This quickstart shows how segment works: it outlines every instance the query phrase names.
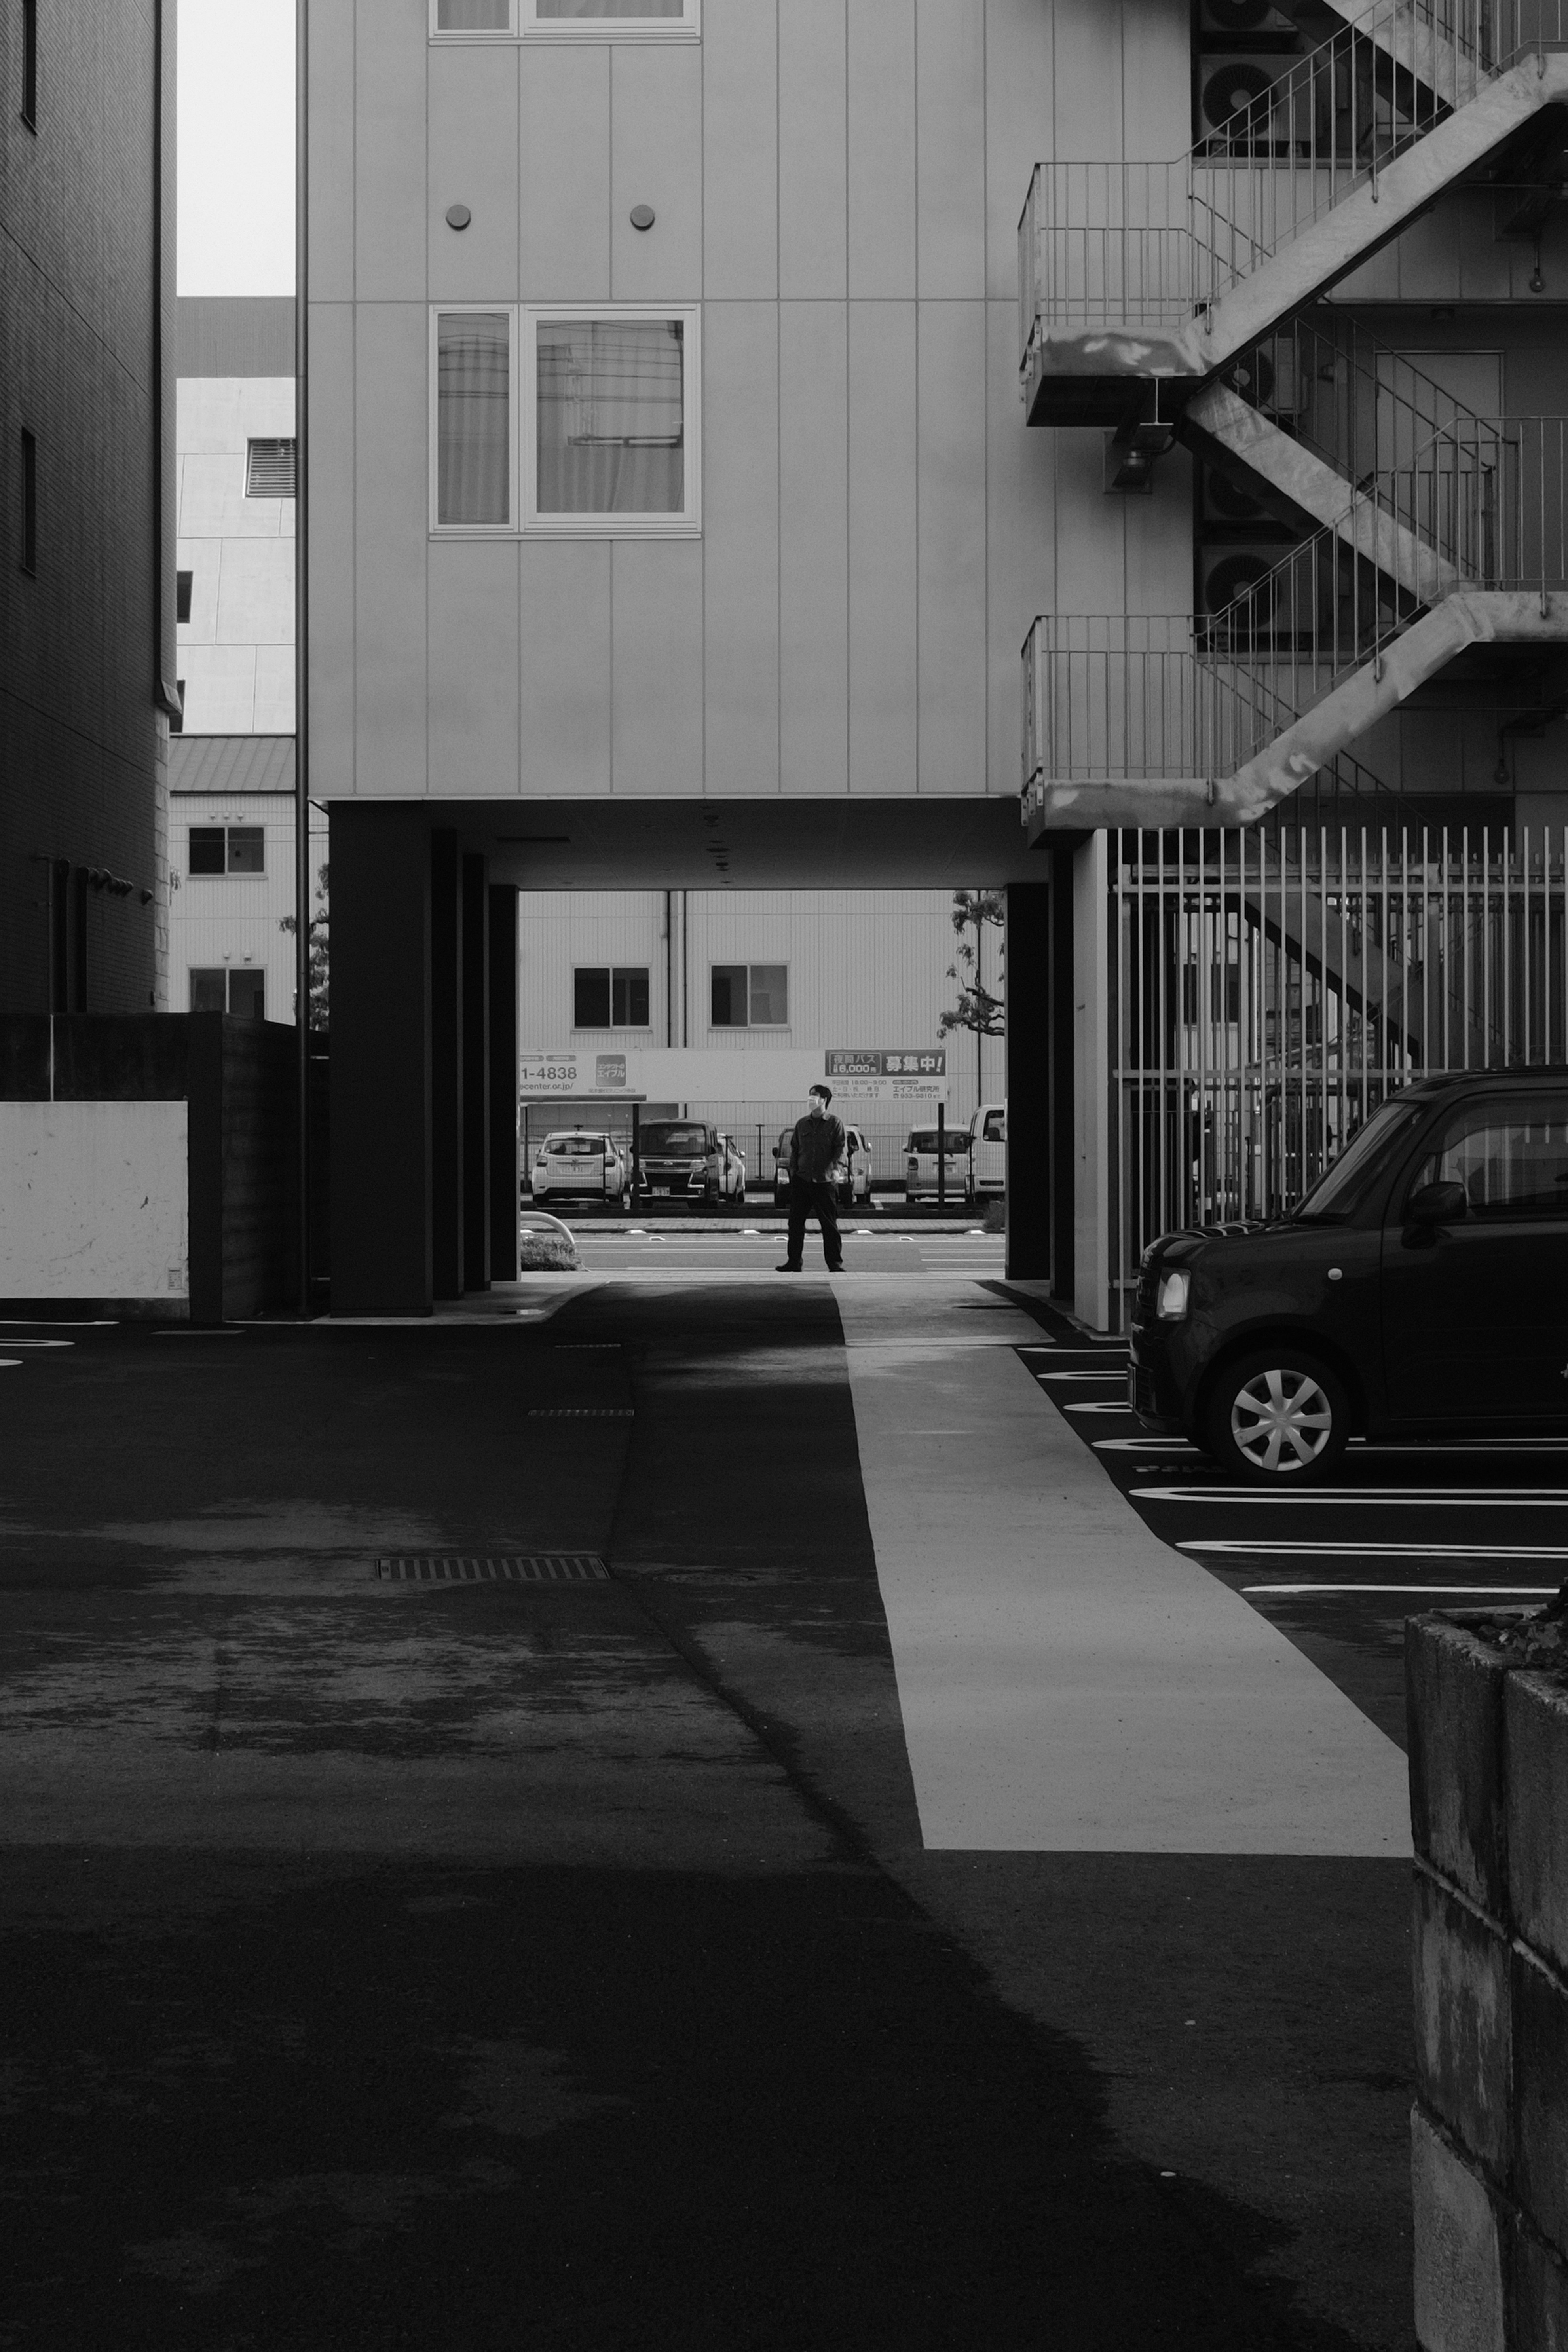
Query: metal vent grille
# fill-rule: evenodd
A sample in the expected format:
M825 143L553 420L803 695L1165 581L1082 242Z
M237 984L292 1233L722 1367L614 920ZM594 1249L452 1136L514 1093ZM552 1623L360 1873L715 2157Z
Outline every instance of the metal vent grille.
M430 1582L484 1581L516 1581L520 1582L608 1580L609 1572L601 1556L590 1553L525 1556L379 1558L374 1564L376 1580Z
M531 1408L528 1414L529 1418L634 1418L635 1408L557 1407L553 1408Z
M251 438L247 444L246 495L251 498L278 498L293 499L296 495L296 441L293 437L279 438Z

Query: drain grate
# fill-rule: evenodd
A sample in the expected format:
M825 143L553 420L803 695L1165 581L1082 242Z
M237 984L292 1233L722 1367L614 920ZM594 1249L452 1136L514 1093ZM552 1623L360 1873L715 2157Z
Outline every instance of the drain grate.
M433 1581L518 1581L524 1582L608 1580L609 1572L601 1556L590 1552L529 1556L377 1558L374 1573L378 1580Z
M634 1408L558 1407L554 1408L530 1408L528 1417L562 1418L634 1418Z

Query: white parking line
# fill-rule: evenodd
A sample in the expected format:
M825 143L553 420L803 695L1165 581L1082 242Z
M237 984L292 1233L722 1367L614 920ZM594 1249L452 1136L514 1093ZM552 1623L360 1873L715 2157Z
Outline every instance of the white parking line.
M14 1338L4 1343L8 1346L27 1349L59 1349L75 1347L76 1341L55 1339L37 1339L20 1338Z
M1175 1454L1194 1456L1202 1451L1190 1441L1184 1438L1136 1437L1117 1437L1092 1441L1093 1450L1126 1453L1156 1454ZM1099 1403L1079 1407L1068 1407L1067 1411L1108 1412L1120 1409L1107 1404Z
M1118 1414L1130 1417L1131 1409L1124 1402L1120 1401L1096 1401L1065 1405L1061 1410L1073 1414ZM1136 1441L1127 1441L1132 1444Z
M1130 1493L1136 1498L1177 1502L1233 1503L1277 1506L1367 1507L1464 1507L1480 1509L1554 1508L1568 1507L1568 1489L1542 1488L1304 1488L1284 1493L1251 1487L1206 1486L1133 1488Z
M1568 1547L1522 1545L1381 1543L1250 1542L1237 1538L1181 1541L1174 1548L1184 1552L1284 1557L1358 1557L1434 1559L1568 1559Z
M1424 1595L1431 1597L1479 1596L1491 1598L1550 1598L1558 1591L1556 1587L1542 1588L1470 1585L1318 1583L1286 1584L1280 1583L1240 1588L1245 1594L1303 1597L1318 1594L1371 1593L1391 1595Z
M1086 1370L1038 1373L1034 1376L1037 1379L1053 1382L1065 1381L1118 1381L1125 1385L1125 1371L1097 1371Z
M90 1318L84 1320L70 1320L52 1318L0 1318L0 1328L66 1328L69 1329L85 1328L117 1328L118 1318ZM20 1341L12 1341L5 1344L26 1344Z

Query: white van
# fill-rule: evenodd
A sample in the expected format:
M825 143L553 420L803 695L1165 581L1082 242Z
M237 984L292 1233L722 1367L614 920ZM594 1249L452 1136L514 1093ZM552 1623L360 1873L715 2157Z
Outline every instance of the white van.
M1003 1197L1005 1185L1006 1142L1006 1107L1005 1101L980 1105L970 1122L970 1155L965 1181L965 1202L974 1208L981 1200Z

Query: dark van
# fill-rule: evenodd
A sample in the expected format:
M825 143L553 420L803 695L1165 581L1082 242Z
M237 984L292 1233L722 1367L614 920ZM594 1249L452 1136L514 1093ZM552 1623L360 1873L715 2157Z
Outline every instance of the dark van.
M1563 1430L1568 1423L1568 1069L1550 1068L1419 1081L1384 1101L1298 1207L1279 1222L1167 1234L1148 1248L1140 1267L1131 1339L1130 1404L1148 1427L1193 1438L1235 1478L1304 1485L1331 1475L1352 1433L1376 1437Z

